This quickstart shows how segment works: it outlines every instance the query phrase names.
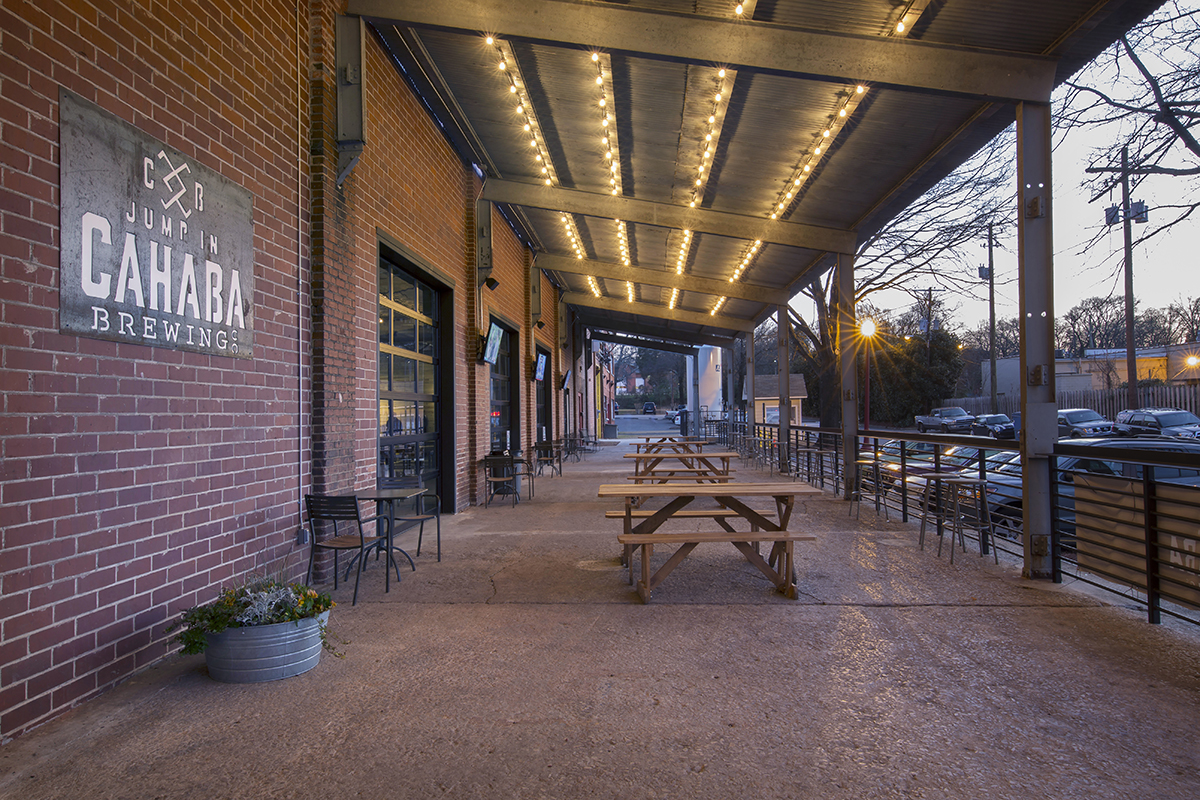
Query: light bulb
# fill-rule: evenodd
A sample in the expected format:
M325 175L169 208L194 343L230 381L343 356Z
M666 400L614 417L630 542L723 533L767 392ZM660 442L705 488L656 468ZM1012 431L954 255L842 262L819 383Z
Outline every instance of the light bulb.
M822 135L823 137L827 137L830 135L830 131L831 130L828 129L824 130Z
M517 89L515 85L511 84L510 85L510 93L516 93Z
M903 33L905 29L905 24L901 21L901 22L897 23L896 30L899 33Z
M598 62L599 58L599 54L595 52L594 51L591 55L591 60L594 62Z
M501 70L505 70L507 65L503 61L499 63L498 68Z
M738 3L735 8L735 12L738 16L743 14L743 3Z
M494 38L490 35L486 37L486 42L489 46L490 45L494 44Z
M715 122L715 115L711 115L708 119L709 124L714 124Z
M603 77L599 75L598 75L595 81L597 85L602 85L603 83Z
M599 101L599 106L601 107L605 107L606 105L606 99L602 97Z
M856 93L861 94L865 92L865 87L862 85L857 85L856 89Z
M724 68L720 69L718 74L720 78L724 78L726 76L726 72Z
M847 113L845 108L841 108L840 110L839 108L839 117L845 117Z

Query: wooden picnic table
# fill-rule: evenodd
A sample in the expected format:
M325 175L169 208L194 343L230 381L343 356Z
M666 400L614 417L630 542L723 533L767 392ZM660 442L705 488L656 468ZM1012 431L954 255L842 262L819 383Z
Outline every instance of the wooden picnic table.
M651 481L665 482L669 480L695 480L699 482L719 482L719 478L728 479L733 471L730 465L731 459L739 457L738 453L731 451L725 452L693 453L666 452L644 453L627 453L622 457L634 460L634 474L628 478L639 484Z
M634 443L638 453L672 452L683 453L690 453L701 452L705 447L718 444L706 439L690 437L660 436L659 437L647 436L644 443L639 441Z
M629 581L633 582L633 549L641 549L641 578L636 589L644 602L649 602L652 592L700 542L729 542L791 600L797 597L793 542L814 541L814 536L789 532L788 527L796 498L822 494L818 488L792 483L747 483L679 485L675 484L607 484L599 486L599 498L624 498L623 531L618 537L629 571ZM703 532L660 532L659 528L670 519L711 516L722 530ZM680 544L679 548L652 576L649 564L656 544ZM752 498L771 498L775 504L775 518L746 504ZM638 510L640 503L647 498L667 498L667 505L654 511ZM716 500L720 509L686 509L689 504L701 497ZM769 557L765 561L757 548L763 541L773 544ZM750 531L737 531L730 522L738 517L750 525Z

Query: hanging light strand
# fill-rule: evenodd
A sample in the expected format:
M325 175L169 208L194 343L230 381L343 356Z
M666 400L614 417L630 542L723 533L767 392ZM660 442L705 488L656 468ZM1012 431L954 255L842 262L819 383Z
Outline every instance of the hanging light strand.
M516 116L516 122L535 162L534 168L544 184L548 186L558 184L558 179L545 144L545 140L525 87L517 61L510 45L506 42L493 36L488 36L485 40L486 44L493 48L497 59L497 70L508 87L508 100L513 106Z

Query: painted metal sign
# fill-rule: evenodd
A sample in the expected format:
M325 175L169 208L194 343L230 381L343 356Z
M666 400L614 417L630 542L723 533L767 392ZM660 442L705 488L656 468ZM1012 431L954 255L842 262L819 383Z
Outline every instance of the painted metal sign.
M101 339L248 359L253 355L254 306L253 197L247 190L68 91L60 91L61 191L60 331Z

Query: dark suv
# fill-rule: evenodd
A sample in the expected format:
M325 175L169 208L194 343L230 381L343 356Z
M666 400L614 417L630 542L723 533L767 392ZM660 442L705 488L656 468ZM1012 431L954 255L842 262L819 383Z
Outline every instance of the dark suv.
M1075 438L1112 435L1113 431L1113 423L1092 409L1065 409L1057 411L1058 437L1070 437Z
M1200 418L1188 411L1176 408L1143 408L1123 410L1117 414L1114 430L1117 434L1126 436L1147 435L1159 435L1193 439L1200 438Z
M648 401L643 404L642 413L645 414L656 414L656 405L652 402Z

